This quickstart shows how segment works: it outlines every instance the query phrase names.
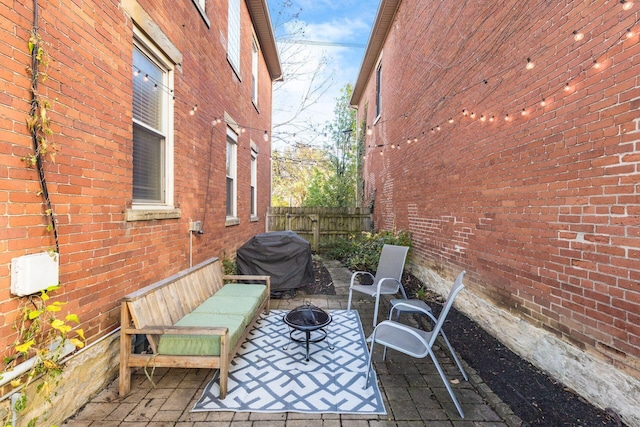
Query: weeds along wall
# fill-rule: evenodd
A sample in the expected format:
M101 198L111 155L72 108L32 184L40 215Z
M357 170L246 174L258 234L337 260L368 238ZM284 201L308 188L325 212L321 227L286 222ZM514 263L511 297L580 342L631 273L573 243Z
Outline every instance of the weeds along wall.
M375 52L375 65L363 79L362 97L351 99L368 125L364 163L365 203L373 203L376 228L411 231L413 238L412 263L451 279L464 268L469 289L475 296L613 367L636 382L640 377L640 66L640 4L622 1L587 1L425 2L409 0L400 3L381 50ZM382 112L375 116L379 100Z
M87 1L39 1L38 31L50 58L47 79L39 84L38 93L52 105L48 111L53 140L58 148L54 161L46 159L44 169L59 239L61 289L51 296L66 303L63 309L79 315L89 345L119 327L119 301L124 295L210 257L230 255L251 236L264 231L266 210L270 202L270 142L264 139L265 129L270 133L272 72L261 50L259 56L257 101L252 99L252 42L263 43L258 30L254 31L247 4L241 2L240 16L241 30L239 66L234 70L227 59L227 17L210 1L205 12L194 2L131 0ZM0 0L0 110L0 313L0 354L10 354L17 334L13 327L20 301L10 293L10 259L56 247L48 226L36 170L20 159L33 151L26 123L30 106L29 53L27 44L33 25L34 0ZM172 142L173 163L167 166L173 177L173 202L161 209L134 209L132 192L133 172L133 79L155 85L155 90L170 91ZM165 56L173 76L173 83L154 81L137 72L133 62L134 35L146 41L149 52ZM236 211L230 222L225 207L225 167L227 143L225 120L234 122L237 139ZM252 156L257 159L257 209L252 216L250 192ZM189 222L202 221L204 234L190 236ZM213 118L225 119L212 127Z

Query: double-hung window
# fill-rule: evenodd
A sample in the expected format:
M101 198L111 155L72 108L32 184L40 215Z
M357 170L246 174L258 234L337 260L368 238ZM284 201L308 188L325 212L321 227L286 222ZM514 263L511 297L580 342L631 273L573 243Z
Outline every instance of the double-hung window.
M228 24L227 47L227 56L228 60L234 69L237 75L240 76L240 0L228 0Z
M173 105L172 101L173 73L171 62L138 34L134 39L133 56L133 207L158 208L173 208Z
M380 117L382 109L382 90L381 86L382 82L382 62L380 61L377 66L375 74L376 82L376 88L375 86L376 94L375 92L376 99L375 97L376 105L375 103L376 109L376 118Z
M253 219L257 219L257 167L258 153L257 148L252 144L251 150L250 179L250 215Z
M252 41L252 100L254 105L258 106L258 71L259 53L258 44L254 37Z
M226 215L228 220L233 219L237 217L237 146L238 136L231 127L227 127L227 142L226 165Z

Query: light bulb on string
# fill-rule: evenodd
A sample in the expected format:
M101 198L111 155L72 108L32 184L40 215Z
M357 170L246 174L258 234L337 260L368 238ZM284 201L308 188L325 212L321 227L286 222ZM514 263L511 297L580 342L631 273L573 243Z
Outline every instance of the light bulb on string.
M526 69L529 70L533 69L535 67L535 63L530 60L532 59L528 58L527 59Z
M486 117L483 115L480 116L480 121L483 122L487 121L486 120Z
M463 109L462 112L463 116L468 116L468 113L466 109Z
M625 35L627 39L629 39L633 37L634 36L634 32L630 29L627 29Z
M542 98L541 103L540 101L540 105L541 107L545 107L547 104L547 102L545 98Z
M134 73L135 76L139 76L141 72L139 69L136 69Z
M633 6L633 1L629 0L620 0L620 2L622 5L623 10L630 10Z
M265 130L263 135L263 139L266 143L269 139L269 136L267 131Z
M596 60L594 58L593 63L593 68L597 70L599 70L601 68L601 64Z
M491 116L489 119L490 122L493 122L495 120L495 116Z
M504 118L504 120L508 122L509 120L510 122L510 119L509 114L506 114Z
M368 135L372 135L373 133L373 131L371 127L369 126L367 126L366 134Z
M476 114L473 112L471 112L470 117L471 119L475 119Z
M564 87L564 91L567 92L569 92L571 89L571 87L568 82L567 82Z
M525 108L523 108L521 112L522 117L523 116L526 116L527 114L527 112Z
M580 41L584 38L584 34L583 33L576 30L573 31L573 36L575 41Z
M149 81L149 75L147 74L146 73L143 80L146 82Z
M447 121L451 124L455 122L454 121L453 118L451 118Z

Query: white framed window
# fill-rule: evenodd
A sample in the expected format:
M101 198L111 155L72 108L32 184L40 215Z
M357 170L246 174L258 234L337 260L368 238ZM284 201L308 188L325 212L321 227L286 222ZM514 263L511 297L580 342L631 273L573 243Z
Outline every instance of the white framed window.
M252 100L254 105L258 106L258 76L259 54L258 43L254 37L252 40Z
M228 220L237 217L237 149L238 135L231 127L227 127L227 142L226 165L226 215Z
M174 175L173 166L174 155L173 136L173 63L137 30L134 34L133 59L133 191L132 208L154 209L173 208Z
M228 0L228 24L227 47L227 56L228 60L234 69L239 78L240 74L240 0Z
M207 0L192 0L198 11L208 27L210 28L210 22L206 14L206 4Z
M251 146L250 182L250 214L253 219L257 219L258 215L257 208L257 173L258 151L257 147L252 143Z
M375 113L376 111L376 118L380 117L382 109L382 90L381 86L382 82L382 61L379 61L376 68L375 75L376 81L375 79L376 85L375 90L376 90L375 94L376 108Z

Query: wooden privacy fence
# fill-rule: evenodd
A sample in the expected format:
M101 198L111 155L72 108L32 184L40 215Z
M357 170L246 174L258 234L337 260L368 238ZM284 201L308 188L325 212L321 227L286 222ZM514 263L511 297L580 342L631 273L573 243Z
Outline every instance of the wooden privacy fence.
M313 251L318 252L320 244L338 238L344 238L365 231L372 231L372 222L369 208L337 208L315 207L270 207L267 213L267 231L279 231L290 230L295 232L303 238L310 242Z

